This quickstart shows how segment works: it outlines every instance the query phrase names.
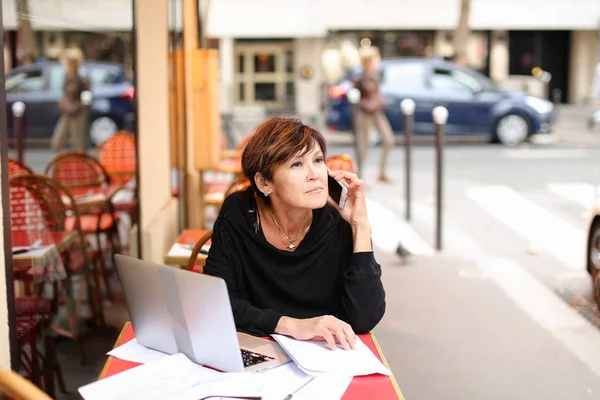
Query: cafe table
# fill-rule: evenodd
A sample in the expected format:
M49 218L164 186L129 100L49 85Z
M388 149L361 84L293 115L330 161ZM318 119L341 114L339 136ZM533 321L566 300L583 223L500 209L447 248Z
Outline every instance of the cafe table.
M60 254L74 243L78 236L78 232L70 231L11 231L12 258L13 268L17 269L22 268L27 269L36 284L46 283L57 284L69 277ZM66 284L60 284L59 289L67 310L69 327L70 331L65 330L57 325L52 326L55 332L70 338L74 338L78 328L75 303Z
M341 400L362 400L366 399L389 400L405 400L396 381L394 376L377 375L373 375L354 377L351 382ZM121 360L115 357L109 356L99 376L99 380L122 372L140 365L140 364L128 361ZM388 364L373 332L367 334L359 335L362 340L376 356L379 359L389 368ZM130 322L126 322L113 348L115 348L132 340L135 336L132 326Z
M164 256L164 264L179 267L187 267L193 248L196 243L208 230L196 229L187 229L182 231L182 232L172 245L169 250ZM198 255L198 260L205 260L211 243L209 239Z
M88 187L84 188L70 188L69 191L73 197L79 211L83 213L91 209L94 209L105 206L108 201L110 201L115 194L123 188L119 185L108 185L110 186L91 188ZM63 202L68 206L72 206L70 200L67 196L63 196Z
M20 231L13 231L11 234L11 241L13 252L12 259L14 267L31 266L46 266L50 252L45 250L50 246L56 247L56 253L61 253L71 245L77 237L77 232L68 231L42 231L38 232Z
M219 172L223 172L236 174L240 174L242 171L241 160L241 156L239 157L227 157L220 160L216 167L215 166L214 171Z

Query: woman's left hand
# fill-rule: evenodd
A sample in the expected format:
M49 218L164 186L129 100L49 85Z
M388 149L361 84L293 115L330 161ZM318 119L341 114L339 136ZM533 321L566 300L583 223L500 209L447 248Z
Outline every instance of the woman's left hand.
M350 172L337 170L335 171L330 171L329 175L335 179L342 182L346 186L348 193L346 201L343 209L340 209L339 207L333 199L329 198L329 202L337 208L343 218L353 227L368 226L369 224L366 206L364 181L358 178L356 174Z

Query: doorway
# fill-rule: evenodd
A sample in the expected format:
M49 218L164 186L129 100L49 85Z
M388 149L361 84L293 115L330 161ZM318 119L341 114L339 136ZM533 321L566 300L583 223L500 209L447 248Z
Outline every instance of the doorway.
M548 99L552 100L553 89L560 89L561 93L560 99L561 103L567 102L569 86L570 35L571 31L509 31L509 75L531 75L532 68L539 67L551 74L552 78L549 84Z
M292 41L264 42L256 42L239 42L235 44L234 55L235 73L234 97L236 105L247 106L261 106L267 109L288 110L293 112L294 106L294 54Z

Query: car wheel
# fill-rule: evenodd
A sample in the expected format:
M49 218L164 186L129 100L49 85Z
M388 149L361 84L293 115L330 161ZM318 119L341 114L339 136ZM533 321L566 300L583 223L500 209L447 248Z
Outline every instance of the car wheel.
M504 116L497 122L496 127L495 134L498 140L503 144L510 147L518 146L528 138L530 129L528 121L522 116L515 114L509 114Z
M107 116L101 116L96 118L91 122L89 130L90 138L91 142L95 145L99 145L103 143L115 134L118 130L118 125L111 117Z
M599 308L600 308L600 218L593 223L589 234L588 251L587 258L589 269L592 279L592 288L594 297Z

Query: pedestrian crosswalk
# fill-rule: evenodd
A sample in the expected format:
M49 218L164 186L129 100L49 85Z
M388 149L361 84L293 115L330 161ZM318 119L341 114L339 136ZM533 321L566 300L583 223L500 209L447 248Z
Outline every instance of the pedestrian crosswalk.
M486 233L476 231L480 223L476 222L466 223L470 219L477 218L478 213L489 219L486 225L490 234L496 229L508 230L511 234L502 236L502 240L510 241L519 239L558 261L566 271L583 272L586 268L586 251L589 221L595 209L600 206L600 185L583 182L552 182L525 189L513 187L509 185L469 185L458 191L446 190L452 194L445 197L444 214L444 228L446 237L451 223L475 240L485 240ZM401 198L390 196L383 193L368 198L368 210L373 230L373 241L375 246L384 251L394 251L400 241L412 254L433 255L434 205L424 196L413 203L413 223L406 223L401 216L403 212L403 203ZM416 229L419 224L423 225L421 229ZM447 182L449 188L453 182Z
M468 189L467 196L494 218L530 242L541 247L570 269L579 270L584 268L585 233L548 210L538 205L517 191L507 186L483 186Z
M439 258L439 267L444 269L446 260L455 260L470 267L459 270L459 277L491 280L532 321L551 336L592 372L600 377L600 361L596 355L600 350L600 332L594 319L580 310L589 310L592 315L598 315L592 298L586 264L586 250L589 220L598 202L596 193L600 188L593 184L582 182L563 182L537 183L531 187L501 184L477 184L456 180L448 180L444 203L444 254L451 256ZM381 192L369 204L369 216L372 222L374 246L385 239L389 244L391 235L411 250L411 241L404 242L401 232L391 227L402 213L401 198ZM431 196L422 191L413 205L413 222L408 226L414 236L419 231L423 243L432 243L434 227L434 205L425 199ZM565 281L584 283L586 294L577 293L579 304L577 309L556 294L562 285L570 285ZM527 244L534 244L540 248L539 257L533 257L525 251ZM397 217L378 210L386 207ZM587 218L580 217L583 210Z
M586 211L590 210L594 207L600 205L600 185L593 185L589 183L577 182L571 182L569 183L553 183L548 185L548 190L554 194L573 202L581 206Z
M371 221L372 227L372 238L373 242L379 249L391 253L397 249L401 237L402 245L414 255L429 255L433 254L433 250L412 228L412 227L391 210L380 203L367 199L367 211Z

